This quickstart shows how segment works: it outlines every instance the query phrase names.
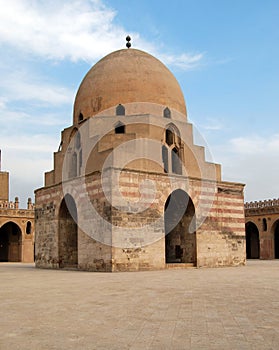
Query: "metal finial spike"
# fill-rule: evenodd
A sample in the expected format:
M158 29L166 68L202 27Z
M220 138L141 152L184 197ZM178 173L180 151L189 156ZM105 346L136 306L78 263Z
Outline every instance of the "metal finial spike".
M131 38L129 35L126 37L127 44L126 42L126 47L129 49L131 46L131 42L130 44Z

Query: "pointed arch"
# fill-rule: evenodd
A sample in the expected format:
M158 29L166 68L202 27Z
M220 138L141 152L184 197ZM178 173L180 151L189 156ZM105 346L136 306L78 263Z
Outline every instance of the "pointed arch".
M258 228L257 227L254 223L249 221L250 222L247 222L245 226L246 236L246 255L247 259L259 259L260 251L259 232Z
M167 125L166 126L165 130L170 130L175 136L175 141L179 143L180 143L180 132L177 126L172 122Z
M172 146L175 142L175 136L172 130L170 129L166 129L165 136L165 141L168 146Z
M164 154L162 150L162 155L164 167L164 171L166 172L166 168L173 173L181 175L182 173L182 163L181 159L182 155L181 141L179 129L172 123L166 126L164 138L163 141L164 145L162 145L166 148L163 148L164 152ZM166 162L168 165L168 167L165 166Z
M170 194L165 204L164 212L165 234L165 255L166 263L189 263L196 264L196 225L195 208L191 198L186 192L180 189L177 189Z
M22 259L22 233L20 228L15 222L9 221L3 225L0 229L0 262L20 262Z
M80 175L81 174L82 154L82 141L80 131L75 126L72 131L70 135L70 147L68 147L68 152L67 157L68 163L68 175L69 179L73 178Z
M61 203L59 211L59 232L58 236L59 260L59 267L77 267L78 263L78 237L77 214L77 210L75 202L72 196L68 194L66 194Z

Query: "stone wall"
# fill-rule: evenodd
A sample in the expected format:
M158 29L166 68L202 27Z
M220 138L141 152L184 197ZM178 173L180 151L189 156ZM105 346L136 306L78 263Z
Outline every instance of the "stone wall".
M193 202L195 210L194 217L196 230L191 237L195 237L196 242L185 239L180 249L186 250L188 245L194 246L196 251L192 262L198 267L209 266L222 266L241 265L245 263L245 234L243 200L243 185L190 178L180 176L141 172L130 170L109 169L104 170L102 177L99 171L84 178L77 178L65 184L41 189L36 191L36 266L56 268L62 267L59 252L59 211L64 194L69 193L75 201L78 221L77 240L78 269L97 271L129 271L162 269L166 268L165 253L165 229L164 212L166 202L171 193L178 189L186 192ZM186 228L186 219L181 225L181 230Z
M139 206L150 208L140 213L128 213L113 212L113 219L116 224L113 229L113 234L117 236L119 241L123 235L125 240L129 239L128 245L131 251L133 244L137 246L135 253L129 255L125 249L118 249L114 259L115 269L130 266L135 269L143 264L145 269L165 268L165 253L164 206L169 195L178 188L188 193L194 204L197 225L196 236L196 263L197 267L208 266L222 266L241 265L245 264L245 230L243 192L243 185L223 182L216 183L212 181L186 178L182 176L166 175L128 171L122 171L120 178L120 187L121 199L116 186L113 191L113 205L125 208L125 205L134 203ZM137 229L142 241L132 239L130 229L130 236L123 234L123 228ZM145 263L155 261L157 265ZM156 242L156 248L154 248L152 242ZM148 184L141 188L142 183ZM121 241L123 246L128 243Z
M10 201L0 201L0 250L0 260L15 262L34 262L34 212L33 204L29 203L28 209L19 209L18 200L14 202Z
M256 232L258 236L259 253L257 258L264 259L270 259L279 258L275 256L276 235L277 231L279 232L279 199L269 199L271 200L257 201L245 203L245 218L246 226L252 223L254 225Z

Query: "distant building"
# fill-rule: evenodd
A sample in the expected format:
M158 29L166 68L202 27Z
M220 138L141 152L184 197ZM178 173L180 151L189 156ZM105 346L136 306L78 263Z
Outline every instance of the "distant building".
M159 60L147 53L136 49L126 49L113 52L102 59L92 67L83 80L76 95L72 125L63 130L60 147L54 154L54 170L45 173L45 186L35 191L36 216L36 267L71 268L94 271L126 271L147 270L196 266L233 266L246 264L243 184L221 181L221 165L206 161L203 147L193 144L193 126L188 122L185 100L179 84L173 75Z
M268 200L245 203L246 239L246 253L248 259L279 259L279 199L271 199L273 200Z
M9 201L9 173L1 171L1 166L0 169L0 262L34 262L34 207L30 199L28 198L27 209L19 209L19 199L16 197L14 202ZM1 164L1 150L0 152L0 166Z

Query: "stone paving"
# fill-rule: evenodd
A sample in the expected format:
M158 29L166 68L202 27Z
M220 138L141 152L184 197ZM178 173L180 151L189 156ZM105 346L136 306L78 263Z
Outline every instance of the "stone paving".
M245 267L233 267L229 268L169 270L146 272L110 273L98 273L36 269L33 265L16 263L0 263L0 305L1 309L0 326L0 350L83 349L208 349L247 349L264 350L279 349L279 261L249 261Z

